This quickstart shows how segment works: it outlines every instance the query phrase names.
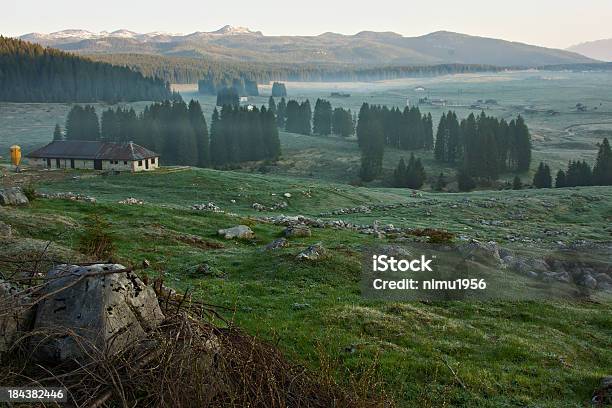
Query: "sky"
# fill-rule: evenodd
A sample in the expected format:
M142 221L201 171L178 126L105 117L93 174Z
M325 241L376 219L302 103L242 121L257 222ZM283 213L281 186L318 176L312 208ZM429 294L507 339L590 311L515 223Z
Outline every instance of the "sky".
M310 0L306 2L291 0L254 0L250 1L224 0L139 1L131 0L105 0L96 2L67 0L4 0L0 17L0 35L16 36L32 32L46 33L71 28L95 31L126 29L138 32L162 31L176 33L188 33L196 31L213 31L225 25L242 26L261 31L266 35L317 35L328 31L346 34L354 34L362 30L393 31L406 36L417 36L440 30L497 38L556 48L565 48L581 42L612 37L612 0L583 0L577 1L555 0L402 0Z

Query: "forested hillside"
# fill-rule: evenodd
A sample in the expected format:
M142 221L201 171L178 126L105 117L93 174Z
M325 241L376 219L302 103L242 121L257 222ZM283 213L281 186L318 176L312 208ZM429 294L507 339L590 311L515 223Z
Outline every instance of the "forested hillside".
M64 52L19 40L0 36L0 101L21 102L86 102L103 101L108 102L149 100L154 101L172 98L172 93L162 79L147 78L141 73L126 67L120 67L100 62L96 62Z
M207 58L173 57L144 54L91 54L87 56L93 60L131 68L140 72L145 76L161 78L165 81L172 83L196 83L203 78L208 82L222 83L228 78L243 78L262 83L273 81L366 81L392 79L415 76L431 76L460 73L493 72L501 71L503 68L487 65L461 64L416 65L372 66L361 67L345 64L314 64L250 63L214 60Z

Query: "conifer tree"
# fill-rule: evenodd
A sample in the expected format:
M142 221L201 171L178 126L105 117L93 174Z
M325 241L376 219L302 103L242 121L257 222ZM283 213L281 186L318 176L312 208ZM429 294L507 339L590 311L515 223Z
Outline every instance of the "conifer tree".
M513 190L521 190L523 186L522 187L522 182L519 176L515 176L513 180L513 182L512 186Z
M396 168L393 175L393 186L396 187L405 187L406 179L406 165L403 157L401 157Z
M436 182L434 186L434 190L437 191L443 191L447 184L446 178L445 177L443 173L441 172L436 180Z
M533 181L533 185L537 188L551 188L552 184L551 172L549 166L540 161L539 166L534 176Z
M210 150L209 152L210 145L208 128L200 103L194 100L191 100L188 106L189 119L195 136L197 149L197 165L200 167L208 167L210 164Z
M279 129L284 129L286 125L285 123L286 119L286 102L284 97L282 97L276 109L276 114L277 124Z
M476 186L475 182L469 173L469 172L462 168L461 168L457 174L458 190L465 192L473 190Z
M60 141L64 140L64 137L62 133L61 128L59 124L56 124L54 129L53 138L54 141Z
M566 174L561 168L557 173L555 180L555 187L558 188L562 188L567 186L566 175Z
M604 137L602 143L598 144L598 148L599 148L595 164L592 171L593 185L612 185L612 151L608 139Z

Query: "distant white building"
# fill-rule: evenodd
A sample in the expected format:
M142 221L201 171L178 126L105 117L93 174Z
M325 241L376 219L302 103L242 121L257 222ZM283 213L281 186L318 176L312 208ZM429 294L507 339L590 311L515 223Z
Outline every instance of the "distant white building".
M29 164L35 167L63 169L85 169L127 171L134 172L154 170L159 167L159 154L144 147L131 142L121 143L98 141L83 141L71 140L69 141L54 141L45 146L26 155L29 160Z

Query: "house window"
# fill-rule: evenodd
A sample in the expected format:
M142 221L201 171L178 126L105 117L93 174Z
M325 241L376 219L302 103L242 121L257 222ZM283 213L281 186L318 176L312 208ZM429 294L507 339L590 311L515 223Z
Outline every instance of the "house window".
M129 163L126 161L124 161L124 165L127 165Z
M151 158L151 164L155 164L155 162L156 158Z
M140 161L142 160L138 161L138 166L142 166L142 161Z

